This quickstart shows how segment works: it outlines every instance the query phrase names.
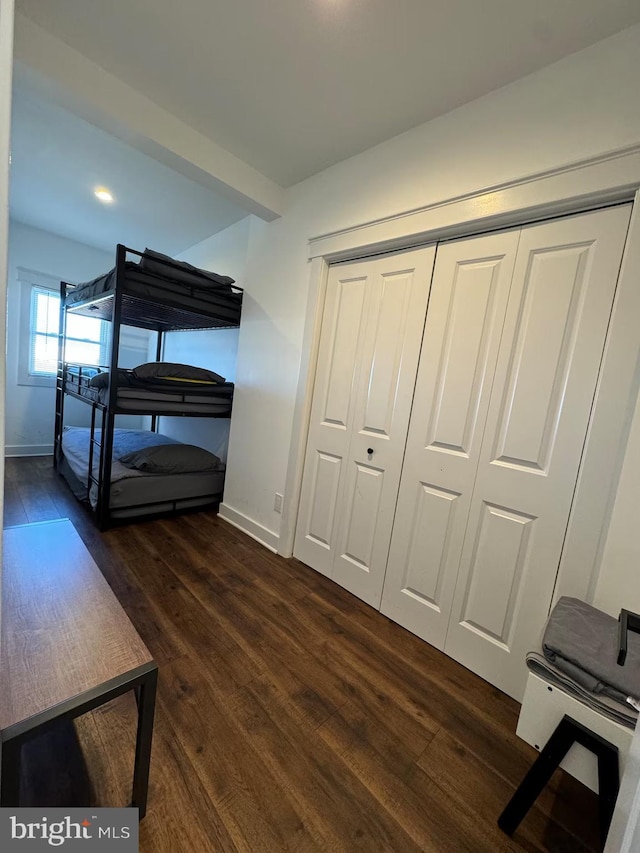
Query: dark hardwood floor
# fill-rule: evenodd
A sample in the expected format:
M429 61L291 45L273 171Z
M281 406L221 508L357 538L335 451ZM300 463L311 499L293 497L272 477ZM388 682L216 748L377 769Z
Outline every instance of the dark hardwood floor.
M514 736L519 705L502 693L304 565L275 556L209 512L138 523L100 533L45 458L6 460L5 526L69 516L160 666L160 678L148 814L141 826L141 851L148 853L258 851L448 851L584 851L597 849L597 808L595 796L559 770L512 840L497 830L496 819L537 753ZM125 697L32 744L25 750L24 804L127 805L133 756L135 707L132 697Z

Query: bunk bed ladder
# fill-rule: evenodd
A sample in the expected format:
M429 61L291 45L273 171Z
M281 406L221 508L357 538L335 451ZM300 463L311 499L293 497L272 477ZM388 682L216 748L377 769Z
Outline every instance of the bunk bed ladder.
M96 477L93 472L94 448L98 447L100 455L98 471L102 463L102 451L103 443L95 438L95 426L97 406L94 402L92 406L90 430L89 456L88 465L87 488L87 497L90 501L91 487L95 484L99 492L100 482L99 477ZM105 410L102 407L101 440L104 433Z
M108 526L110 519L111 473L115 416L114 411L117 404L117 378L121 320L122 312L122 296L126 264L126 247L118 243L116 253L116 277L113 310L111 318L111 341L109 367L108 401L106 411L103 409L98 492L96 511L98 529L103 530Z
M53 466L57 471L60 456L64 416L64 368L66 321L65 301L66 297L66 282L60 282L60 313L58 343L58 362L56 376L56 398L55 413Z
M155 359L157 363L162 360L163 350L163 334L161 330L157 328L156 349L156 355ZM151 417L151 432L158 432L158 415L154 414Z

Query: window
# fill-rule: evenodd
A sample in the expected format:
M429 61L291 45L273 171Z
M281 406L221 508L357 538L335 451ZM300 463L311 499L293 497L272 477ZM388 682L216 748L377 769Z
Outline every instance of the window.
M22 291L22 309L18 384L39 385L50 385L54 382L57 369L60 300L59 293L49 285L49 281L34 283L33 279L49 279L32 273L27 281L21 278ZM90 365L104 365L108 357L108 324L99 318L68 315L65 361Z
M55 293L41 287L33 286L31 290L30 323L29 376L50 376L55 375L57 364L59 314L59 298Z

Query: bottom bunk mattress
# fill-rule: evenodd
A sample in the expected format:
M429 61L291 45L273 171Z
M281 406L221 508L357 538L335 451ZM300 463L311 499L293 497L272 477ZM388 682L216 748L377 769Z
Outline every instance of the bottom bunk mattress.
M209 463L206 470L182 470L180 461L181 448L190 447L162 434L142 430L114 429L113 456L111 475L110 513L113 518L128 518L207 505L221 501L224 483L225 467L223 462ZM97 502L97 487L93 484L89 496L87 487L89 462L90 432L89 428L65 427L63 431L61 452L58 462L59 469L77 498L84 501L88 499L94 509ZM167 445L175 445L177 461L170 466L175 470L171 473L154 473L122 464L120 459L135 454L143 458L145 450ZM94 476L98 475L98 449L95 448L93 464ZM95 438L100 441L100 430L95 430ZM217 470L210 470L211 464L216 465Z

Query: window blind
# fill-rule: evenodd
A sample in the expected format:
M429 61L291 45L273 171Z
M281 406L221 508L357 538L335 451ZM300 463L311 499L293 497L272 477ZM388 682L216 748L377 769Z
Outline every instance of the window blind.
M29 373L33 376L54 376L57 369L60 298L55 292L34 284L31 291L31 312ZM70 314L67 317L67 330L65 356L67 362L91 365L104 365L107 359L108 326L106 321L96 318L77 316Z

